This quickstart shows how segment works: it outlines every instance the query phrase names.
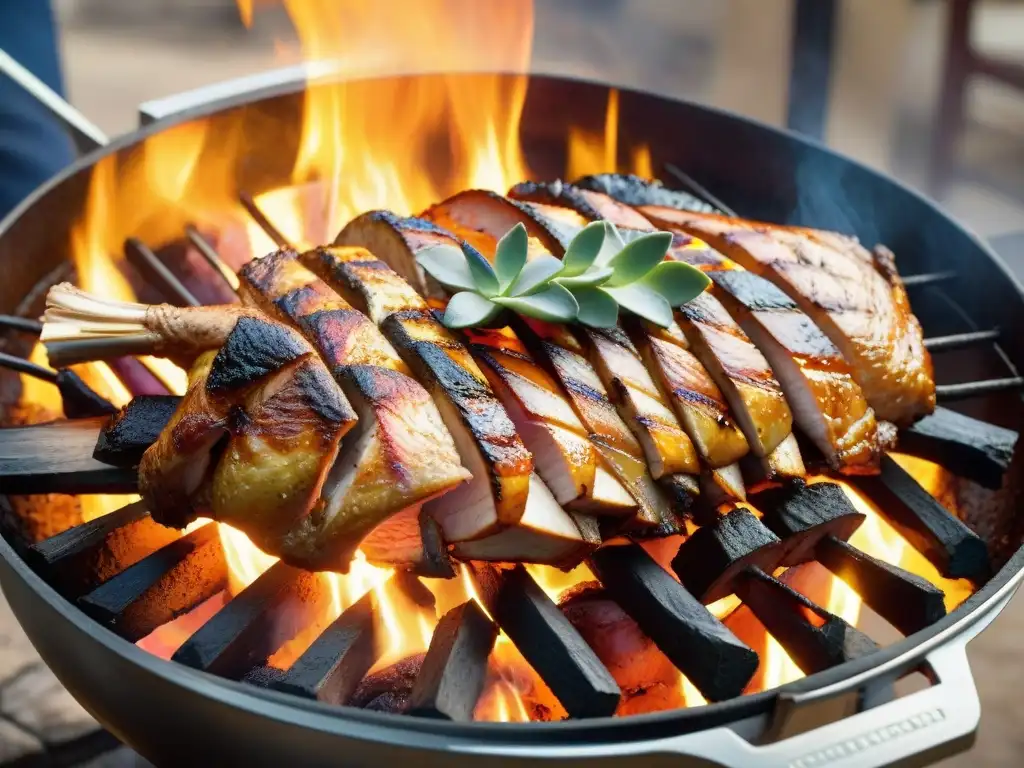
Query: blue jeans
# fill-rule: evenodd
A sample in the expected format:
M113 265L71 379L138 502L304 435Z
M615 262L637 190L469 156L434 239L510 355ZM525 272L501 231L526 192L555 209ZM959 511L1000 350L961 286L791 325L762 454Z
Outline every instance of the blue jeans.
M60 125L36 101L5 75L0 74L0 219L38 186L70 163L75 155L73 144ZM0 0L0 47L59 94L63 92L57 37L57 29L50 4L47 0Z

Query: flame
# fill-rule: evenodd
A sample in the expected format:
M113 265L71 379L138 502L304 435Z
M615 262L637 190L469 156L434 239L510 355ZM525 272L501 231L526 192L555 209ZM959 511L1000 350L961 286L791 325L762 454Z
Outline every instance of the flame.
M620 95L618 89L609 89L603 131L594 132L576 124L569 128L567 140L567 162L565 178L571 180L585 175L618 171L635 174L645 178L655 178L649 144L640 144L629 148L630 161L628 166L622 167L619 162L619 133Z
M307 62L328 63L335 79L330 82L312 82L306 90L300 142L292 176L296 185L315 184L316 194L300 196L279 190L266 191L255 199L268 218L295 244L329 240L351 218L369 209L386 208L405 214L416 213L457 190L478 187L501 192L529 175L520 147L518 129L526 92L526 79L485 74L457 77L442 75L410 81L397 78L366 83L357 77L418 72L525 72L528 68L532 45L534 12L532 0L506 0L501 3L481 3L476 0L423 0L386 11L370 0L283 0ZM262 254L274 248L263 235L249 228L253 253ZM251 19L251 2L239 2L243 19Z

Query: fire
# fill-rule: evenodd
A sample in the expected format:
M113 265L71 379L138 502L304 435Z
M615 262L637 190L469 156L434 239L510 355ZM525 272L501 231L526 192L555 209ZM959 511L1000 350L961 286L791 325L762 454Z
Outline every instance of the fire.
M577 125L571 126L568 133L567 162L565 178L571 180L585 175L618 171L631 173L647 178L655 178L649 145L642 144L629 148L630 164L623 167L619 162L619 110L620 98L618 89L609 89L603 132L595 133Z

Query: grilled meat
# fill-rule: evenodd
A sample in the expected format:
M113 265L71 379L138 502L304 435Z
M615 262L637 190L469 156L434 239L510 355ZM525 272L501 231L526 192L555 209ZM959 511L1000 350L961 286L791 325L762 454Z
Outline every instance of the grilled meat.
M715 283L714 294L726 307L768 360L783 389L798 424L821 451L833 468L851 474L877 471L881 447L875 418L840 351L796 305L776 287L758 275L743 270L698 239L676 232L671 256L706 271ZM621 177L616 184L613 174L595 180L610 188L620 190L625 199L619 204L644 199L644 195L655 200L671 199L671 193L658 185L633 177ZM619 218L618 209L600 202L608 197L599 191L583 191L591 205L602 209L615 224L634 227L640 218L644 223L642 228L654 228L653 224L634 210L629 217Z
M392 269L361 247L336 246L312 250L302 256L304 262L371 316L408 362L418 379L430 385L441 413L450 425L463 458L473 471L474 481L426 507L443 523L447 540L455 543L454 554L479 559L561 564L589 552L575 524L532 470L534 461L468 350L435 318L421 297ZM481 532L479 520L489 521L490 528Z
M251 263L240 272L244 295L276 310L299 327L336 367L369 360L411 376L407 360L416 370L416 377L428 387L440 416L451 433L464 463L470 470L474 479L428 505L426 509L441 525L446 541L455 542L489 535L503 525L515 524L524 512L532 460L498 403L461 363L456 349L450 357L443 346L445 331L427 312L425 302L392 271L359 248L351 261L345 259L347 248L311 251L303 260L364 306L372 307L371 318L351 306L331 287L301 263L296 253L284 250ZM402 314L421 312L422 318L441 329L435 343L401 345L406 353L403 360L374 323L386 315L389 300L396 308L413 307Z
M726 397L752 451L765 459L766 466L783 477L795 477L803 474L804 468L798 452L789 447L779 456L771 455L791 433L792 415L781 389L765 359L714 297L706 293L678 309L677 318L694 352ZM574 212L588 218L616 217L613 223L632 224L645 223L642 216L602 194L579 189L559 182L552 184L520 184L509 193L539 202L519 204L529 210L531 219L554 236L559 232L548 223L552 220L552 209L546 203L561 202L577 206ZM563 231L566 224L564 216L560 220Z
M358 423L345 440L324 486L321 504L286 535L281 546L287 558L313 564L315 570L342 570L363 538L392 515L424 503L448 491L471 476L459 462L453 443L428 393L411 378L394 370L377 366L352 365L337 370L336 377L359 415Z
M553 379L535 363L511 329L468 333L472 354L534 458L537 471L561 504L598 514L622 515L636 508L631 496L599 466L598 457L583 426ZM359 217L346 226L337 239L338 244L360 244L377 247L375 254L400 274L416 275L415 255L422 248L437 244L458 245L454 237L428 222L417 219L402 219L385 212L370 212ZM427 290L423 282L415 284L422 290Z
M100 350L108 354L126 335L133 349L188 357L210 346L194 368L192 384L166 431L142 459L139 483L155 517L184 525L181 509L189 510L188 519L203 513L241 528L262 549L302 568L346 571L351 554L365 536L397 512L419 505L465 480L469 473L459 465L451 440L426 392L408 376L381 366L350 366L339 371L340 389L312 347L298 333L252 309L213 307L190 309L119 304L112 307L72 289L56 289L50 316L62 323L102 330ZM96 338L63 341L76 333L51 326L48 336L65 344L64 353L82 360L92 357ZM137 348L147 338L148 349Z
M545 360L558 379L590 437L619 481L627 487L639 506L635 521L638 526L659 527L675 524L674 515L664 494L659 490L646 466L642 447L612 404L598 374L586 357L585 350L567 327L525 318L521 324L539 355ZM493 259L497 240L509 230L504 214L495 214L493 207L457 204L452 206L445 202L431 208L425 215L436 223L453 228L453 234L481 248L483 257ZM457 196L463 203L466 198Z
M935 386L930 356L924 346L920 325L910 312L908 298L887 251L877 249L874 257L852 240L832 233L758 223L709 214L702 214L646 205L639 210L658 225L679 229L702 239L733 260L773 282L806 312L844 355L876 416L904 427L935 408Z

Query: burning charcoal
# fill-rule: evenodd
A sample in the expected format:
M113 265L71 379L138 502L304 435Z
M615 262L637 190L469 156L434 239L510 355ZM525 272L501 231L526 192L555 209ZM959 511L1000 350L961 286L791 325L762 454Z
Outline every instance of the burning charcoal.
M678 582L636 544L604 546L591 556L591 565L608 592L637 623L640 627L709 700L720 701L739 695L758 667L757 654L742 643Z
M779 489L760 494L754 502L764 514L764 523L789 546L784 565L795 565L816 559L852 587L870 607L904 634L908 635L933 623L945 615L944 593L926 580L871 556L848 544L846 540L864 517L854 509L842 488L832 483L821 483L799 488Z
M98 493L131 493L137 489L137 476L133 470L111 466L96 460L91 456L99 434L106 421L105 417L95 417L28 426L0 429L0 483L5 494Z
M350 706L372 710L397 713L403 711L416 679L424 662L425 654L420 653L405 658L366 677L359 685L349 701Z
M134 642L149 634L158 627L191 610L227 587L228 578L227 567L216 524L210 523L165 546L121 572L78 600L83 610L127 640Z
M927 492L911 475L888 456L884 456L881 463L881 476L861 478L858 484L884 512L887 518L904 538L935 565L944 576L983 581L991 571L986 543Z
M1010 464L1018 436L1016 432L972 418L948 409L939 407L932 414L917 422L900 434L900 450L950 468L958 475L969 479L987 488L995 490L1000 488Z
M606 716L614 713L619 701L620 691L613 677L559 609L547 596L521 565L505 570L484 564L474 564L473 571L480 593L488 610L525 658L542 678L572 717Z
M407 710L410 714L461 721L471 721L476 703L483 689L487 673L488 658L497 636L497 628L475 602L471 600L451 610L441 619L434 632L422 666L408 699Z
M121 408L101 431L92 455L96 460L118 467L137 467L145 451L157 438L169 421L180 401L180 397L169 395L139 395Z
M756 568L747 571L747 577L737 584L738 595L804 673L809 675L872 652L878 648L872 640L840 618L824 610L787 585Z
M749 511L743 508L737 508L720 518L715 525L702 527L683 543L671 566L686 589L703 603L709 604L734 592L736 582L748 567L758 567L770 573L781 563L785 556L785 548L778 538Z
M679 671L651 639L597 581L578 584L560 597L559 606L564 614L610 672L626 696L631 692L639 691L659 683L677 684Z
M865 515L855 509L841 487L834 483L819 483L805 486L797 485L768 490L757 495L753 502L765 515L763 522L773 533L784 541L783 545L786 550L784 565L798 564L814 558L814 552L820 539L832 536L843 541L847 540L864 521Z
M255 666L263 662L304 627L314 620L329 599L329 589L324 579L318 574L299 570L279 561L234 598L186 641L173 656L173 660L188 666L225 677L238 679Z
M59 369L56 374L55 382L61 395L65 417L71 419L110 415L116 413L117 409L108 401L93 390L75 373L68 369Z
M344 611L314 642L274 685L276 689L334 704L346 704L366 673L380 656L381 650L378 640L378 622L375 617L375 599L372 590Z
M179 532L154 523L142 502L137 502L86 523L74 527L32 546L26 554L26 558L35 571L69 597L76 597L92 589L162 547L179 538Z
M242 679L242 682L262 688L267 688L274 687L277 682L280 681L284 674L282 670L271 666L261 665L255 667L247 672Z

